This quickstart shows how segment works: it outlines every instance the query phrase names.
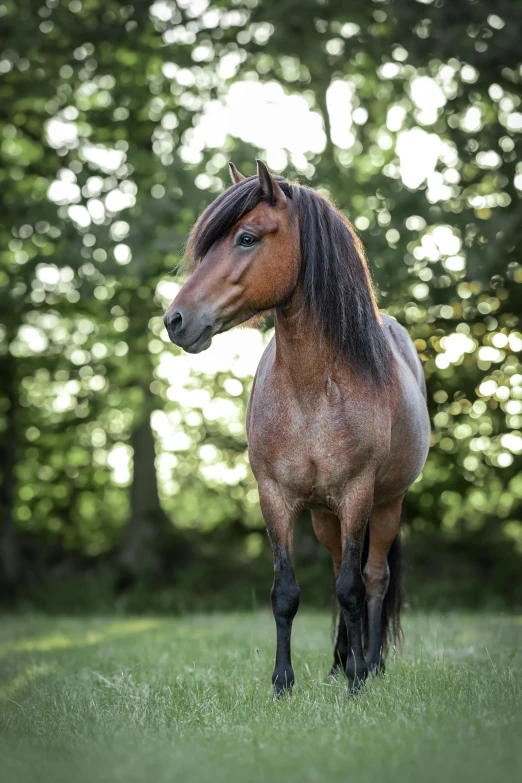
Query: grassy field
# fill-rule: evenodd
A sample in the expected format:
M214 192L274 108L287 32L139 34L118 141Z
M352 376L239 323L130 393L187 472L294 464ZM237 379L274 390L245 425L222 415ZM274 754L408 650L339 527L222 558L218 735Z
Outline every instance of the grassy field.
M294 657L297 685L293 695L276 703L270 691L274 633L270 614L195 616L183 619L2 617L0 625L0 759L2 783L112 781L160 783L164 781L254 781L402 781L515 781L522 773L522 617L481 615L408 615L405 621L406 642L403 657L391 657L385 678L375 679L356 697L347 697L345 681L330 683L325 676L330 664L329 619L326 615L300 612L295 623Z

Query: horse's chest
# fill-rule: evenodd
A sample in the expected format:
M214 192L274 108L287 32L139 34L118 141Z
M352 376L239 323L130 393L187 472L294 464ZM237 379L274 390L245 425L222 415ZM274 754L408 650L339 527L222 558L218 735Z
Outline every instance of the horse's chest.
M367 425L368 419L358 405L341 399L317 398L312 405L302 406L295 401L280 399L276 396L261 408L253 406L249 433L249 450L252 467L258 480L267 477L276 481L291 501L309 504L327 504L340 495L347 480L367 464L374 437L369 433Z

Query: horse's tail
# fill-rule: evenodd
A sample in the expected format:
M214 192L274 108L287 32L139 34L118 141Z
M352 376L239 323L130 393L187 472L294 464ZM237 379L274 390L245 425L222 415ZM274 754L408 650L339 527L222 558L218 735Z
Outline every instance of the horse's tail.
M400 648L402 644L401 613L403 595L402 586L402 561L400 535L400 531L393 542L388 554L387 559L389 570L389 585L383 601L382 616L382 644L383 654L389 648L390 644ZM368 640L368 620L367 605L365 605L363 617L363 644L366 651ZM363 570L367 560L369 547L369 524L366 530L362 560Z

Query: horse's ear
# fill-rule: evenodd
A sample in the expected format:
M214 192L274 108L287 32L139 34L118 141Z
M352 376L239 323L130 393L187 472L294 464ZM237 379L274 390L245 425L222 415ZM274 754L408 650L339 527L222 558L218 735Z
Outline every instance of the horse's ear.
M229 167L231 176L233 183L237 184L242 181L246 179L246 177L240 173L233 163L229 161Z
M267 200L269 204L273 206L278 205L286 205L286 197L278 183L270 173L262 160L256 160L257 166L257 172L262 193Z

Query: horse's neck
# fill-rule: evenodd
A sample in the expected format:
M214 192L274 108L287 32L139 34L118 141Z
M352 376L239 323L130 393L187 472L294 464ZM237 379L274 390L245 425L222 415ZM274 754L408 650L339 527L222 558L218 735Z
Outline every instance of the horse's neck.
M284 366L286 372L292 379L296 388L310 393L314 387L323 392L338 363L338 359L319 330L313 319L299 311L291 311L277 310L275 315L276 355L277 362Z

